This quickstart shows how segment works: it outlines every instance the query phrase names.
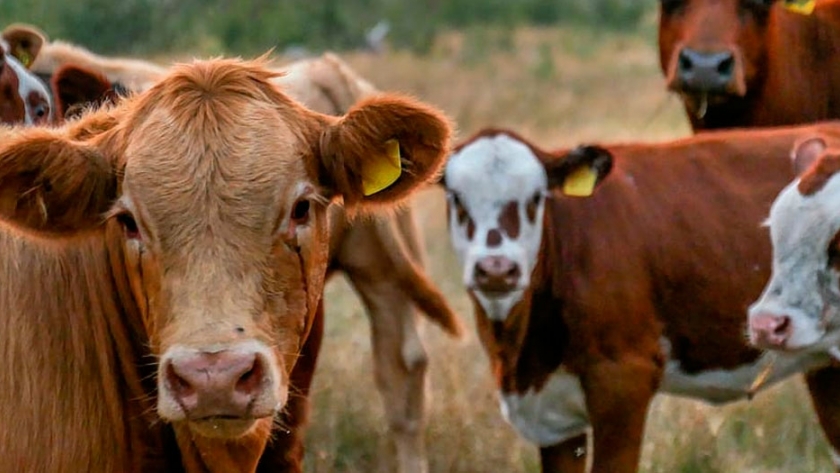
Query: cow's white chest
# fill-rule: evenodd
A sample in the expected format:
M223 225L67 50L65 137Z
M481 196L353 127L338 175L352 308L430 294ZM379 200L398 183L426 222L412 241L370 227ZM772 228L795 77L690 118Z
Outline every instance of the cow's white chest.
M553 374L539 392L531 390L524 394L500 393L500 403L503 416L526 439L541 446L553 445L586 432L589 426L584 393L578 377L560 369Z
M718 369L689 374L682 371L678 360L668 360L662 383L660 387L660 392L703 400L710 403L718 404L747 398L752 384L770 362L770 357L775 357L772 363L772 369L760 389L764 389L794 374L812 369L827 364L830 357L825 353L779 354L769 354L765 353L753 363L741 365L731 370Z

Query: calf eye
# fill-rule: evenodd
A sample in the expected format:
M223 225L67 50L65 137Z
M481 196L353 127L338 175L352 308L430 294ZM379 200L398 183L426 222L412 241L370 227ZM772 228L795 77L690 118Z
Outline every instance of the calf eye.
M123 228L126 238L129 239L137 240L141 239L139 228L133 216L126 212L124 212L117 215L116 218L117 220Z
M463 204L457 195L453 193L452 196L452 203L456 211L456 219L459 225L462 225L468 220L469 216Z
M291 219L297 224L303 224L307 223L309 218L310 202L308 199L303 199L296 202L292 210Z

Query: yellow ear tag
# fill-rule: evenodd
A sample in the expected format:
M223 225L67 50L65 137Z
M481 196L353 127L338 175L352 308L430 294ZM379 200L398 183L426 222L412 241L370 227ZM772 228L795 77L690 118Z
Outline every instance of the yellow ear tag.
M402 172L400 149L398 140L394 139L390 139L385 144L386 154L376 156L364 162L362 166L362 188L365 196L369 196L385 189L398 180Z
M28 51L20 47L17 50L15 55L24 67L28 69L32 62L32 58Z
M813 11L815 7L816 0L786 0L783 2L784 8L785 8L793 12L805 15L810 15Z
M590 196L593 192L597 178L597 174L591 166L580 166L569 174L566 178L563 184L563 194L576 197L585 197Z

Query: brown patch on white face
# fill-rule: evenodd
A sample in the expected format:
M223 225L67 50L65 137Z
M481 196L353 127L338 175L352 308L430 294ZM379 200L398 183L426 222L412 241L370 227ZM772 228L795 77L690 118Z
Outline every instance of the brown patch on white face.
M494 228L488 232L487 237L486 244L488 248L493 248L497 247L501 245L503 240L501 233L498 229Z
M809 167L807 171L803 174L797 187L800 193L804 196L809 196L814 194L823 188L828 181L840 170L840 153L835 152L828 150L820 156L816 163Z
M511 239L517 239L520 233L520 228L519 205L517 201L511 201L504 206L499 217L499 226L507 235Z

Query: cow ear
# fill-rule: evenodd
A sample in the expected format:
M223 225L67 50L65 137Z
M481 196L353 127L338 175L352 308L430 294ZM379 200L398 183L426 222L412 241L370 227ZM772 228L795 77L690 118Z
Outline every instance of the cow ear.
M347 115L327 126L320 139L320 166L319 175L323 186L343 196L347 208L374 208L379 204L393 203L406 197L418 186L431 182L438 176L449 149L451 128L445 117L438 110L406 97L387 95L364 100L349 111Z
M791 152L791 158L794 171L797 176L801 175L810 168L813 163L824 153L827 148L827 144L823 138L818 136L810 136L796 141L793 146Z
M98 103L108 92L112 87L110 82L103 74L75 65L69 64L60 68L53 76L51 80L51 85L56 104L57 116L67 118L67 112L72 108Z
M46 34L33 26L20 24L13 24L4 29L2 33L3 38L8 44L11 51L7 51L16 58L28 69L32 64L38 55L43 45L47 40Z
M32 129L0 145L0 219L28 229L52 233L70 233L100 225L103 221L103 214L108 211L117 197L118 188L116 174L109 162L98 150L85 144L64 139L47 130Z
M564 195L575 197L589 197L595 189L610 172L613 164L613 157L609 150L596 146L581 146L572 150L562 158L544 162L548 178L549 188L561 190Z

